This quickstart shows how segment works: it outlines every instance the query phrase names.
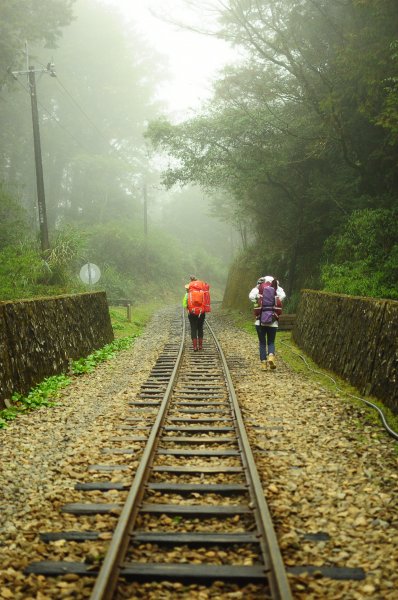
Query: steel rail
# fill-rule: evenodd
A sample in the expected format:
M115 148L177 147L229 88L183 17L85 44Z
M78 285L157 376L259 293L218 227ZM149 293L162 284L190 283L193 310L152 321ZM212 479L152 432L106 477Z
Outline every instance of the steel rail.
M131 487L121 513L110 544L98 575L89 600L111 600L116 587L120 564L123 558L128 545L132 520L136 515L145 490L143 484L149 464L155 453L160 429L164 421L170 398L181 362L184 347L185 335L185 314L182 310L182 332L180 345L175 365L168 384L155 421L150 434Z
M239 435L238 439L241 446L242 458L254 501L257 505L256 516L257 525L263 537L259 541L262 547L265 566L266 566L269 558L272 567L267 575L272 594L272 598L280 600L292 600L291 592L284 563L281 554L268 506L265 500L261 483L244 424L243 418L225 356L211 326L205 322L213 338L221 358L227 385L234 411Z

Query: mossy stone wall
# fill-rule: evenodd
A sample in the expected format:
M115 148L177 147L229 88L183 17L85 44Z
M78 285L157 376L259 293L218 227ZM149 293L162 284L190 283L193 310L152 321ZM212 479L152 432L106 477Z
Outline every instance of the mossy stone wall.
M340 295L310 290L303 290L297 312L293 335L295 342L318 364L340 375L359 389L362 394L370 394L382 400L393 412L398 413L398 302L394 301Z
M69 359L78 359L111 342L114 338L105 291L74 295L70 295L0 303L0 407L4 408L4 399L10 398L13 392L25 393L32 387L46 377L66 371Z
M238 257L230 268L224 294L222 305L223 309L232 309L251 312L252 304L248 297L251 290L256 284L258 279L262 274L260 269L255 265L247 263L244 257Z

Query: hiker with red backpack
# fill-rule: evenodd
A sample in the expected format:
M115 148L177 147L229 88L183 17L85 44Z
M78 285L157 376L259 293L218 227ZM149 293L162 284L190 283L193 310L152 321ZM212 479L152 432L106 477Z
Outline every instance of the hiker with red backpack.
M190 283L185 286L186 290L187 290L183 301L183 306L188 310L188 318L190 323L192 344L194 352L203 350L204 324L206 313L211 311L210 304L210 299L209 284L203 281L199 280L192 274L190 277Z
M256 286L250 291L249 298L254 304L254 314L256 317L255 325L259 341L259 351L262 370L267 370L268 366L272 370L276 369L275 354L275 341L279 317L282 311L282 302L286 296L285 292L279 285L278 281L273 276L264 276L259 279Z

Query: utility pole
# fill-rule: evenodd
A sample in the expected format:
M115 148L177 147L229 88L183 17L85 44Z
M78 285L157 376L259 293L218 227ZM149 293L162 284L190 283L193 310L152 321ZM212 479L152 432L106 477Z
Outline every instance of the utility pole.
M148 235L148 212L147 191L147 187L146 182L144 182L143 189L144 219L144 233L146 239Z
M48 232L43 172L39 122L37 103L36 78L35 77L36 73L46 73L55 78L54 65L49 62L46 69L35 69L35 67L29 65L29 57L26 43L26 47L27 71L9 71L16 80L18 75L27 75L29 87L29 91L31 102L34 148L36 177L37 195L38 208L40 231L41 245L41 249L43 253L50 248Z
M147 278L148 276L148 209L147 192L147 188L146 181L144 181L143 186L143 201L144 223L144 267Z
M35 161L36 173L37 195L39 217L41 244L42 253L49 249L49 242L46 210L42 160L40 134L39 125L37 103L37 98L35 74L34 66L29 66L29 71L28 75L31 101L32 117Z

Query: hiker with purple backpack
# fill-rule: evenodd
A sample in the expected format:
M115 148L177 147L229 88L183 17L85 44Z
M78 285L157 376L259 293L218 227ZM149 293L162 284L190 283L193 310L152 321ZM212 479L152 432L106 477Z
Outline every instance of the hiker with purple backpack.
M261 365L261 370L267 370L268 366L272 370L276 369L275 354L275 340L278 327L278 320L282 310L282 302L286 296L285 292L279 285L278 281L273 276L264 276L259 279L256 286L252 289L249 295L249 299L254 303L254 313L256 317L255 325L259 341L259 349Z

